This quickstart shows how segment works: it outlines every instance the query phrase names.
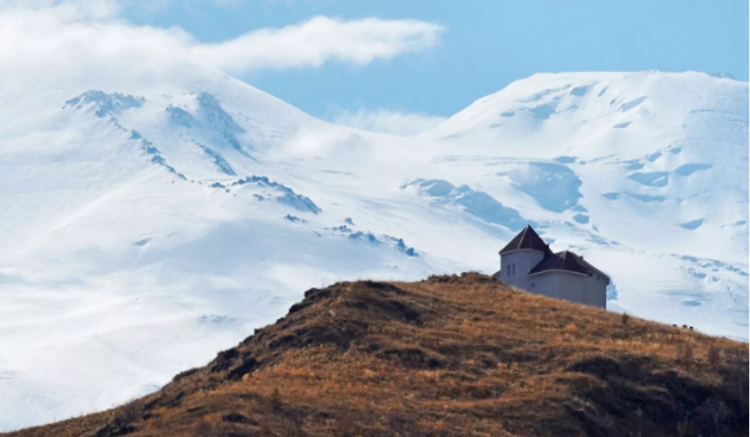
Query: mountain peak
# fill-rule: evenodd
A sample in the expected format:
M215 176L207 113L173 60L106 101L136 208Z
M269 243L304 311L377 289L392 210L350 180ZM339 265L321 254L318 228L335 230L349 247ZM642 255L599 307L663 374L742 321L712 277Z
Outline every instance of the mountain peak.
M66 107L72 107L78 109L83 109L87 107L94 107L96 116L102 118L108 115L116 115L123 111L128 109L141 107L145 101L143 97L138 97L116 93L108 93L98 90L90 90L65 102Z

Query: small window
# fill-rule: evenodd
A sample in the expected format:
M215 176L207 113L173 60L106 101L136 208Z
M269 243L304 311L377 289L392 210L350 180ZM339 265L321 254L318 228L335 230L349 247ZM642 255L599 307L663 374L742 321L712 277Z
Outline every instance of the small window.
M535 287L535 283L533 281L531 284L532 289L533 288Z
M507 276L510 276L511 272L511 268L509 263L507 266Z
M513 264L512 267L512 272L515 276L516 269L515 268L515 264Z

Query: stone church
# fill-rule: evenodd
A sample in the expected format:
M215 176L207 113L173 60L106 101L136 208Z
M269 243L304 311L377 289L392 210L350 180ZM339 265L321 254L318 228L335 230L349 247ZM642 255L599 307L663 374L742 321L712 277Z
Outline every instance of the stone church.
M611 278L571 251L553 253L548 244L544 242L531 226L527 226L500 251L500 270L492 276L510 285L533 293L598 307L606 309L606 290Z

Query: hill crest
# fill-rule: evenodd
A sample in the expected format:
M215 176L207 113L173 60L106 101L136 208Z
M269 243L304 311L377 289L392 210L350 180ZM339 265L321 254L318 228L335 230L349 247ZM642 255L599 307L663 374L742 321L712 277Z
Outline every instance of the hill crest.
M416 283L363 281L343 282L306 292L304 300L292 306L286 316L253 334L235 347L221 352L207 366L183 372L158 392L114 410L9 434L13 436L137 436L288 435L437 436L460 435L495 436L546 436L715 435L745 435L748 418L747 345L686 330L543 297L510 288L481 274L470 273L459 276L434 276Z

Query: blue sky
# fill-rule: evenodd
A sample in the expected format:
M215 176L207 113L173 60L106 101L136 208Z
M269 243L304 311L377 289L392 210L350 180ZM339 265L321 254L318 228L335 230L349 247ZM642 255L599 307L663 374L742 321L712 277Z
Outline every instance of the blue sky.
M128 10L128 18L136 23L162 27L179 26L203 42L216 42L232 38L254 29L291 25L318 15L348 19L375 17L386 19L414 19L438 24L444 27L439 44L418 53L399 56L360 66L331 61L318 68L301 67L282 70L266 70L240 75L242 79L314 115L326 117L341 110L382 109L448 116L467 106L476 99L499 90L513 81L537 72L574 71L629 71L651 69L670 71L696 70L714 73L724 72L746 82L748 78L748 2L744 0L703 1L635 0L622 1L562 0L495 1L479 0L443 1L275 0L226 0L219 2L208 0L194 0L166 5L158 11Z

